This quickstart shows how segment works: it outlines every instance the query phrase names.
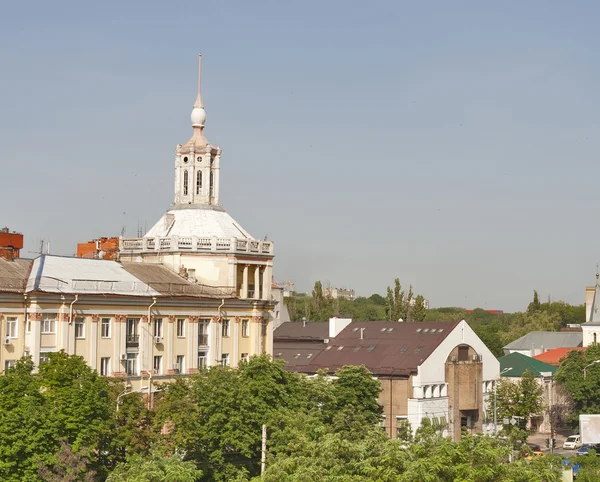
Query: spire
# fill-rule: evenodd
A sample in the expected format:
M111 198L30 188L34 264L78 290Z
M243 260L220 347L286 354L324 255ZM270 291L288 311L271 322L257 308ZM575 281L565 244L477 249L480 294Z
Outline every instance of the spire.
M197 97L195 102L194 105L195 108L204 108L204 107L201 96L201 78L202 58L202 53L198 54L198 69L197 90Z
M593 301L591 307L589 320L586 321L589 323L600 323L600 275L598 266L597 264L596 283L594 293Z

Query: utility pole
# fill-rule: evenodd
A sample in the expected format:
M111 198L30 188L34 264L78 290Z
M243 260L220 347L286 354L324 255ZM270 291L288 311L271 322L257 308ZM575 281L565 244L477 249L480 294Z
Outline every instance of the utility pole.
M262 424L262 433L261 454L261 478L263 475L265 470L266 458L266 445L267 429L266 424Z

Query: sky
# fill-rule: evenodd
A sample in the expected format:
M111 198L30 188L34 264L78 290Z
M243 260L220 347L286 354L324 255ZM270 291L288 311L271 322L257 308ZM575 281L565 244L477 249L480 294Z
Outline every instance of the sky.
M222 148L220 202L253 237L275 241L275 279L293 280L298 291L310 290L316 279L333 286L354 288L359 296L384 292L396 277L430 300L431 305L523 311L537 289L541 298L583 303L586 285L594 284L600 228L597 217L600 176L599 100L600 51L597 30L600 2L522 1L492 2L470 1L172 1L53 1L6 2L0 16L0 223L25 235L24 257L34 257L42 241L50 241L52 254L74 255L77 243L124 232L128 238L153 225L173 201L174 148L192 135L189 116L195 98L197 53L203 53L202 96L207 110L205 138Z

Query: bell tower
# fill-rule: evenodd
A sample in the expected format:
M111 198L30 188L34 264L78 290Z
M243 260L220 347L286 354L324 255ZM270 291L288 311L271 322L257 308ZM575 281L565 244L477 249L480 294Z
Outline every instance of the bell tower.
M198 74L197 97L191 115L191 120L193 131L192 136L189 141L176 147L175 166L174 205L219 205L219 178L221 149L211 145L204 136L203 131L206 119L206 114L201 96L201 77L202 57L199 53L198 64Z

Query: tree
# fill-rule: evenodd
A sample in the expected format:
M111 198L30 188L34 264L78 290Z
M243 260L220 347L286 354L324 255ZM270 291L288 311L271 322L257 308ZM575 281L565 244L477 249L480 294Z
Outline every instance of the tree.
M502 430L515 438L515 439L524 441L522 433L515 429L524 430L532 416L542 414L544 406L543 403L543 390L538 381L530 371L525 371L517 382L506 378L499 381L497 388L497 414L498 420L515 418L521 421L517 426L507 425Z
M313 292L312 290L313 306L314 312L319 312L322 306L324 298L323 293L322 285L321 281L316 281L314 285Z
M163 456L159 453L155 453L150 457L136 454L130 457L126 462L120 463L110 475L106 482L192 482L200 480L202 476L202 471L197 468L194 462L190 461L183 461L181 456L175 454L168 456Z
M415 299L415 303L412 309L411 316L411 320L418 322L424 321L427 313L427 310L425 306L425 301L423 295L418 295Z
M541 307L541 304L540 304L538 292L535 289L534 292L533 301L529 304L527 309L527 313L532 314L540 311Z
M87 450L82 453L75 453L72 449L65 441L60 441L60 451L55 455L56 463L52 466L48 466L41 462L38 471L38 476L45 482L93 482L98 480L97 474L91 467L90 460L86 454Z

